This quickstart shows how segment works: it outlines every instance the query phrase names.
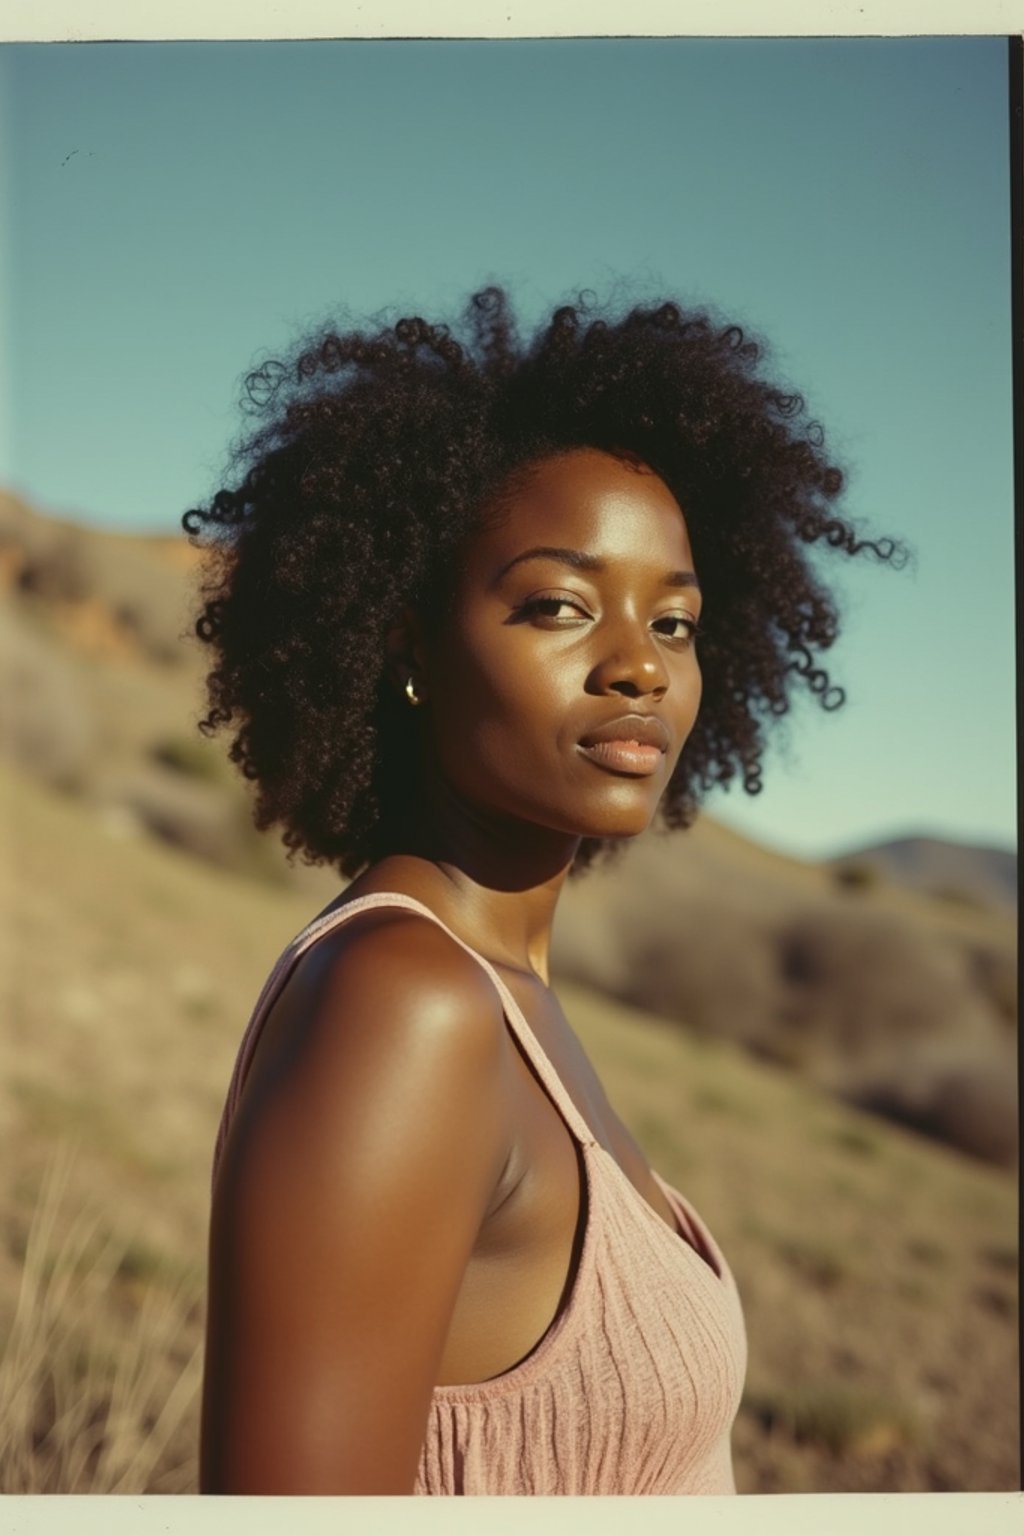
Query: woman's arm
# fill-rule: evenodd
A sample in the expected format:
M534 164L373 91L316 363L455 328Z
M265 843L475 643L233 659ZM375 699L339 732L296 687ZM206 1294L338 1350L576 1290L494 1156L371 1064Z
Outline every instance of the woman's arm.
M405 914L389 914L350 937L317 969L297 1022L254 1067L226 1146L215 1193L211 1229L201 1486L212 1493L411 1493L430 1402L460 1283L510 1148L506 1038L500 1000L480 966L436 926Z

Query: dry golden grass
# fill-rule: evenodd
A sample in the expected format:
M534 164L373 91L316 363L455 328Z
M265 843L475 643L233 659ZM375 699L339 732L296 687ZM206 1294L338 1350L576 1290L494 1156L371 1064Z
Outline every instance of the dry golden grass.
M0 1340L3 1351L3 1488L194 1490L197 1402L194 1393L211 1148L224 1090L244 1020L274 957L319 904L319 898L246 881L122 830L82 807L0 769L2 868L11 876L1 930L8 947L0 1054L0 1127L4 1129L6 1192L0 1201ZM1011 1177L844 1107L790 1073L566 983L559 994L618 1106L659 1168L695 1200L730 1258L745 1304L751 1346L748 1391L735 1434L737 1477L743 1491L996 1489L1017 1487L1015 1200ZM63 1167L63 1198L41 1193L57 1146L77 1146Z
M199 1287L180 1283L167 1290L155 1274L132 1302L123 1283L132 1279L131 1249L81 1204L69 1209L68 1179L73 1159L67 1147L60 1146L43 1184L28 1234L17 1300L0 1357L0 1401L3 1405L0 1487L4 1493L117 1493L189 1491L194 1483L194 1410L201 1377L201 1347L194 1339Z

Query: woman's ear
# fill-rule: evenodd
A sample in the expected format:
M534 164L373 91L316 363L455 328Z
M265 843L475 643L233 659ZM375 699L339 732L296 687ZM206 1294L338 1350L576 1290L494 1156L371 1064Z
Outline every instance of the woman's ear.
M386 634L386 673L391 684L413 704L423 703L428 693L426 658L422 623L415 609L408 604L403 610L400 618Z

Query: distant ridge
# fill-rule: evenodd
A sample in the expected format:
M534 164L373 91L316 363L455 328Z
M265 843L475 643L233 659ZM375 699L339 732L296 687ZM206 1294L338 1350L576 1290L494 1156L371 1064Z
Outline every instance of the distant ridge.
M930 895L973 902L1004 909L1015 907L1017 902L1017 854L1006 848L964 843L918 834L852 849L826 862L835 869L859 865L871 865L891 880Z

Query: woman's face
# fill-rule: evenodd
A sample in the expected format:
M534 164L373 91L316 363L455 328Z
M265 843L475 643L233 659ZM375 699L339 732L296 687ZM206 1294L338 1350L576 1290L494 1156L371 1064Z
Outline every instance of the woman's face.
M653 470L594 449L579 449L537 461L501 499L499 514L470 541L460 570L451 617L426 651L426 682L436 763L450 790L472 808L575 836L633 836L647 827L696 718L702 684L693 639L701 601L685 519L672 493Z

